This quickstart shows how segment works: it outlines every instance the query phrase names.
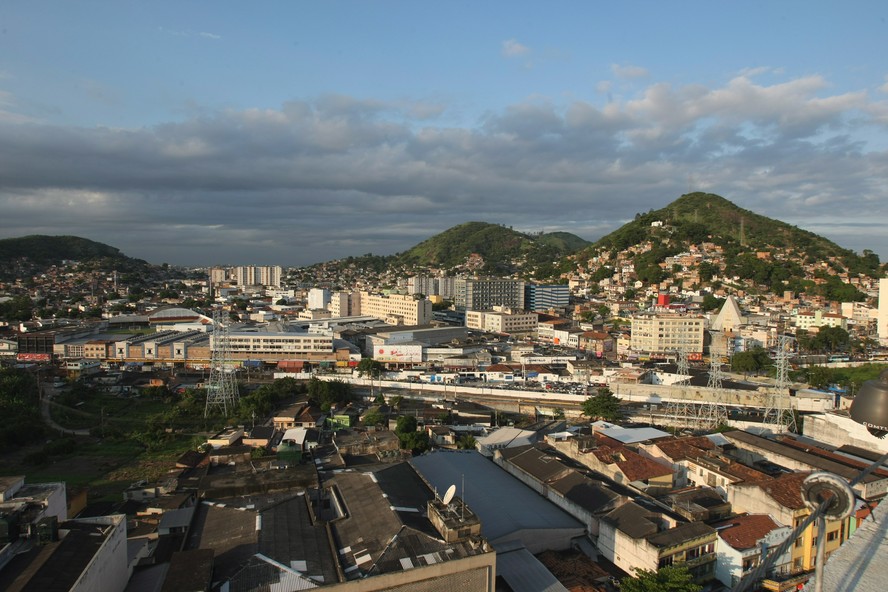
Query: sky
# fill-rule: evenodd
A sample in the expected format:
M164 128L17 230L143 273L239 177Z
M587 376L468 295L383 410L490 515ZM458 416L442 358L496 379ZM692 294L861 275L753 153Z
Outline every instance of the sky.
M462 222L481 220L531 232L568 231L592 241L648 210L663 208L689 190L713 192L744 208L810 230L858 252L868 249L888 257L888 2L761 1L486 2L357 1L298 2L9 0L0 4L0 239L34 234L75 235L110 244L132 257L178 265L308 264L351 255L396 253Z

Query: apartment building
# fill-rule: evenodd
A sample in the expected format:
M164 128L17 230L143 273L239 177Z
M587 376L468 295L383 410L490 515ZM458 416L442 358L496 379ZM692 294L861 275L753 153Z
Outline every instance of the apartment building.
M360 292L360 309L363 314L383 320L389 324L402 325L424 325L430 323L432 319L432 304L430 300L410 295L393 294L389 295L375 294L368 292Z
M630 574L642 569L653 571L672 565L684 565L698 583L711 580L715 575L717 534L715 529L701 522L680 522L668 514L642 505L637 501L630 501L601 517L598 547L604 557Z
M815 311L799 312L791 316L791 320L797 330L803 330L807 331L822 327L837 327L847 330L848 319L839 314L833 313L827 313L820 310Z
M313 288L309 290L307 297L307 307L310 310L327 309L331 301L331 295L328 289L321 288Z
M496 333L519 336L536 335L538 317L536 313L497 307L497 310L487 311L470 310L466 312L466 328Z
M407 279L407 290L409 294L414 295L421 294L427 296L439 296L444 299L451 300L455 297L456 289L456 278L447 276L438 277L424 276L414 276Z
M689 356L702 355L705 324L705 320L702 316L682 314L658 313L643 313L633 317L631 321L631 335L630 348L633 352L644 355L661 356L679 351L688 352Z
M235 268L235 277L239 286L257 286L255 285L281 287L282 266L240 266Z
M361 306L361 295L357 292L334 292L330 297L329 307L334 318L338 318L356 316L362 315Z
M458 278L455 282L455 305L458 310L492 310L495 306L508 307L514 309L525 309L524 288L524 281L500 278Z
M559 309L566 309L569 305L570 290L568 284L556 284L546 285L530 283L525 286L525 306L529 311Z

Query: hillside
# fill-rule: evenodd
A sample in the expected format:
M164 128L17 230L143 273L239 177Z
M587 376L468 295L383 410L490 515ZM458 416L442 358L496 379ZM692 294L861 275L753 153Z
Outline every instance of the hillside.
M663 281L670 273L659 266L666 258L688 250L693 246L714 245L721 251L724 264L721 268L705 268L703 280L712 275L737 276L751 283L776 292L786 289L797 291L811 290L813 284L823 284L817 278L835 285L841 273L877 277L882 273L878 256L869 252L859 255L809 231L746 210L717 195L705 193L685 194L664 208L637 215L633 221L603 237L582 253L580 257L589 258L608 252L614 257L622 253L631 252L639 278L645 282ZM824 289L822 295L858 299L862 296L855 289L836 294Z
M468 259L474 255L479 256L483 264L483 271L490 273L511 273L520 268L537 278L551 276L554 272L552 268L553 263L591 244L572 234L564 232L530 235L499 225L482 222L468 222L451 228L422 242L410 249L394 257L394 262L400 265L434 267L449 269L465 265Z
M127 257L118 249L102 243L75 236L62 236L32 235L23 237L0 240L0 277L19 274L23 272L34 273L65 261L78 261L82 266L100 269L113 269L132 272L149 266L146 262Z

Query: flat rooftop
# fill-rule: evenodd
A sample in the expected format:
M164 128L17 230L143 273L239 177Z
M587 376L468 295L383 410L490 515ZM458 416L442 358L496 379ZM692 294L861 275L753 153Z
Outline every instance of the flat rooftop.
M491 461L475 451L438 451L413 458L410 462L427 483L441 495L452 485L456 485L457 493L481 520L483 535L493 543L502 537L521 531L565 529L567 535L585 529L581 523L538 494Z

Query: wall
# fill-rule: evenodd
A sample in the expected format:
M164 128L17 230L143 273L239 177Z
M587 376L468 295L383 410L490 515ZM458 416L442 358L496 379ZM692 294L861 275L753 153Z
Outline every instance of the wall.
M123 591L131 575L131 569L127 560L126 519L122 514L102 517L77 520L81 522L111 526L112 530L101 547L76 583L71 587L71 592Z

